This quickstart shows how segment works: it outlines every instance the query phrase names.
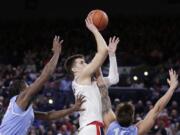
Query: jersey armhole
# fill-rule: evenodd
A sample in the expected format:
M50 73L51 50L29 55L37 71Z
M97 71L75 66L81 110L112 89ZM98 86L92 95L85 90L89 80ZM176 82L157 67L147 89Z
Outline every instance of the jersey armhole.
M23 115L28 109L25 111L20 108L18 104L14 101L14 103L12 103L12 113L16 115Z

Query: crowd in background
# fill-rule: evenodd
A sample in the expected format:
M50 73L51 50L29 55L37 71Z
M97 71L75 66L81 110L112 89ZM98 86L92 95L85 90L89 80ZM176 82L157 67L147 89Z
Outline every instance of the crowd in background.
M91 59L95 53L96 49L95 41L92 35L85 27L84 20L73 20L69 21L65 20L41 20L37 21L23 21L17 22L13 21L5 22L0 22L0 100L0 118L2 119L3 115L7 108L10 98L12 97L10 89L8 87L12 80L18 78L24 79L29 85L37 78L52 55L51 50L52 42L54 35L60 35L64 40L62 52L58 65L54 74L44 86L42 90L35 99L33 103L34 110L43 111L47 111L63 109L71 107L74 102L74 98L71 86L71 79L66 73L63 67L65 59L72 54L79 53L86 55L87 62ZM174 68L180 75L180 59L179 54L180 42L179 38L180 18L170 17L136 17L132 18L122 17L121 18L111 19L108 28L104 31L102 33L108 43L109 37L114 35L119 36L121 40L116 53L120 76L119 75L120 80L118 84L111 87L109 90L114 111L120 101L130 101L134 104L136 109L135 122L142 120L149 110L153 107L154 103L159 99L168 88L166 81L168 74L168 68ZM178 88L166 110L161 113L155 125L149 134L150 135L180 135L180 106L179 108L180 101L178 97L180 93ZM35 120L33 125L30 130L30 135L77 135L79 113L75 112L69 116L51 122ZM103 71L104 75L108 75L109 62L108 57L103 66ZM143 92L143 96L137 96L132 99L134 93L138 94L138 90ZM111 89L115 89L115 95L111 93ZM117 96L119 92L121 95Z

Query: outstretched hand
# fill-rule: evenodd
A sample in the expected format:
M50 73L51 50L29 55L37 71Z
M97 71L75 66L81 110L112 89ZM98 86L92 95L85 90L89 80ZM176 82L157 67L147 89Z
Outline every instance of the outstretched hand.
M111 55L115 54L117 47L118 44L120 40L119 37L113 36L114 37L110 37L109 40L108 51L110 55Z
M170 80L168 77L167 81L170 86L170 88L175 89L177 88L178 84L178 76L176 72L172 69L170 69L169 72Z
M60 40L60 36L55 36L53 40L53 46L52 50L54 53L59 52L57 53L61 53L62 46L63 40Z
M86 27L92 32L98 31L97 27L93 24L92 16L90 15L88 15L86 19L85 18Z
M77 95L76 98L75 103L73 107L74 111L83 111L86 109L81 108L81 106L86 100L85 101L85 96L81 95Z

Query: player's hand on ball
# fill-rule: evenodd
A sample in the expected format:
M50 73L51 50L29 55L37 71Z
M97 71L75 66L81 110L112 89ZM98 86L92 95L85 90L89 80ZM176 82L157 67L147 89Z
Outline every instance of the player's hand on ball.
M114 55L116 51L117 47L118 44L120 40L119 37L113 36L115 37L110 37L109 40L108 51L110 55Z
M177 88L178 84L178 76L174 70L172 69L170 69L169 72L170 79L167 79L167 81L170 86L170 88L175 89Z
M62 45L63 41L62 39L61 41L59 36L55 36L53 40L53 46L52 50L54 53L59 52L57 53L61 53Z
M88 15L85 21L86 25L86 27L92 32L98 31L98 30L94 24L93 23L92 18L89 14L89 17Z
M81 95L77 95L76 97L75 104L73 107L74 111L83 111L86 109L81 108L81 106L86 100L85 101L85 96Z

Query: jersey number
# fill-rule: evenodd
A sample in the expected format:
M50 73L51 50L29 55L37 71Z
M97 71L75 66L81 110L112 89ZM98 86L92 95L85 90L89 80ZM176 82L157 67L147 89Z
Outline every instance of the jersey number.
M114 131L114 135L119 135L119 128L115 128Z
M121 131L121 133L119 134L120 130L121 129L117 128L115 129L114 130L114 135L121 135L125 135L126 131Z

